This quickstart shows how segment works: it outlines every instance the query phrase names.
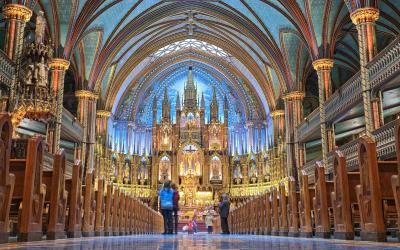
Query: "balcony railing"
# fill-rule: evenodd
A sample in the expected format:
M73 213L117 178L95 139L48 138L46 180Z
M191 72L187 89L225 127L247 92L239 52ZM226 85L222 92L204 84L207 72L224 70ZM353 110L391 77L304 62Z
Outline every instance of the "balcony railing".
M394 132L396 121L392 121L378 129L373 132L375 138L377 150L377 156L379 160L384 160L394 158L396 153L395 137ZM359 166L358 155L358 145L359 139L356 139L338 148L346 157L346 163L348 171L352 171L357 170ZM322 156L318 158L313 160L306 163L303 169L305 170L309 177L309 183L314 183L314 175L315 163L322 160ZM328 174L333 172L333 152L328 153L328 166L326 171Z
M15 72L15 68L14 64L2 50L0 50L0 82L10 87L14 78Z
M367 65L370 82L372 88L376 89L387 83L395 74L396 72L400 72L400 37L398 37L389 45L383 50ZM360 72L359 72L352 77L342 86L325 102L326 112L326 117L327 121L332 121L342 114L343 114L358 103L362 101L362 92ZM308 115L304 122L298 126L298 137L300 141L306 140L319 125L319 120L318 109L317 109ZM314 121L318 116L318 122Z

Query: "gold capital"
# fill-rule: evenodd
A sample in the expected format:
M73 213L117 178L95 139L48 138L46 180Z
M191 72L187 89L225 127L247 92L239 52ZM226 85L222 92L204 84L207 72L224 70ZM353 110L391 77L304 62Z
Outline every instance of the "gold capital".
M98 95L90 91L86 90L79 90L75 92L75 96L79 98L86 98L95 100L98 99Z
M97 110L96 115L99 117L109 117L111 116L111 112L110 111L102 110Z
M369 23L374 22L379 19L379 10L375 8L361 8L356 10L350 14L350 17L353 23L356 25L363 23Z
M299 99L303 99L305 95L304 92L300 91L293 91L288 93L281 98L284 100L289 100L294 99L292 100Z
M318 59L313 62L313 66L316 71L323 70L331 70L333 66L334 63L332 59L326 58L321 58L323 59Z
M3 10L4 16L7 18L12 19L23 20L24 22L28 22L30 19L32 15L32 10L23 5L17 4L6 4L8 5L4 5Z
M285 114L284 110L274 110L276 111L272 111L270 115L271 115L271 117L285 116L283 115Z
M69 61L66 60L61 58L53 58L49 64L49 67L54 70L61 70L66 71L69 67L70 64Z

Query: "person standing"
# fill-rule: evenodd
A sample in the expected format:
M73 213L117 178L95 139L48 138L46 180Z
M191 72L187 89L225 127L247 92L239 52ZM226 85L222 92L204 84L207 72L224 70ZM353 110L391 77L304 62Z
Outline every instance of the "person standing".
M220 216L221 222L222 235L223 234L230 234L228 224L228 219L230 207L230 203L227 194L224 193L222 196L222 201L218 204Z
M179 192L177 189L177 185L174 183L173 182L171 186L173 190L173 208L174 226L174 233L177 234L178 232L178 219L179 203L180 195L179 197Z
M208 233L211 234L213 232L213 228L214 216L215 212L212 207L211 205L205 212L205 225L206 223Z
M159 193L160 201L160 207L161 211L164 221L164 233L162 234L172 234L172 221L173 201L173 191L171 188L171 181L167 181L163 184L163 188L162 188Z

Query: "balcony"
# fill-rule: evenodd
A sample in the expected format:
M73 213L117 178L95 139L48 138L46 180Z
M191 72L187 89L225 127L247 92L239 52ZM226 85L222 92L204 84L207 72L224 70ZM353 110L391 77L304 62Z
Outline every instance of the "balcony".
M14 64L2 50L0 50L0 83L5 85L9 88L12 84L14 78L15 72L15 68Z
M367 66L370 81L373 92L385 85L396 84L399 81L393 81L398 77L400 78L400 51L400 37L398 37L388 46L377 55ZM325 102L326 114L326 119L331 122L341 120L351 108L362 102L362 90L360 72L358 72L342 86ZM303 141L315 139L315 132L319 126L319 110L315 109L298 127L298 137L300 141Z
M390 122L378 129L373 132L375 138L377 149L377 156L379 160L385 160L395 158L396 151L395 138L394 132L395 126L397 120ZM338 148L346 157L346 163L348 171L352 171L357 170L359 165L358 156L358 140L354 140ZM315 163L322 160L322 156L316 159L306 163L304 167L305 172L309 175L309 183L314 183L315 178L314 174L315 167ZM328 153L328 165L326 171L327 175L333 172L333 152Z

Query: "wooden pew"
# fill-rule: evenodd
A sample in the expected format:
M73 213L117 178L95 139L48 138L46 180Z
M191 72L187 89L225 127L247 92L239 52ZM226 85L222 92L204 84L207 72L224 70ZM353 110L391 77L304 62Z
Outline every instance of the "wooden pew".
M298 204L300 193L296 191L296 181L294 177L290 176L288 184L289 188L288 199L288 206L287 204L288 210L288 222L289 229L288 236L293 237L298 237L299 235L299 221Z
M21 206L21 210L19 216L19 226L18 241L33 241L42 239L42 209L44 205L46 190L46 185L44 185L42 181L43 163L43 156L45 145L41 137L33 137L28 139L19 139L13 140L13 144L10 162L10 170L15 176L15 188L13 194L13 201L19 203L22 199Z
M82 236L86 237L90 237L94 236L94 227L96 212L96 202L94 192L94 190L93 173L86 173L86 182L83 188L84 197L83 218L82 232Z
M397 215L397 236L400 241L400 120L399 118L396 122L394 133L395 135L396 153L398 166L398 170L397 174L392 176L391 179L392 188L395 200Z
M383 205L385 201L395 200L390 186L391 181L391 176L398 171L396 161L378 161L377 158L375 142L370 138L364 135L359 141L358 153L360 170L360 185L357 185L356 190L357 197L360 210L361 220L361 239L371 241L386 241L385 217L384 216Z
M120 189L120 193L119 198L120 199L119 204L119 235L125 235L126 230L125 229L126 215L125 204L126 196L124 191ZM145 218L146 214L145 213L141 215Z
M113 211L112 207L113 203L113 187L111 183L108 183L107 186L107 191L105 199L105 209L104 228L104 235L107 236L111 236L113 233L112 226L112 222L113 214L112 216Z
M128 196L127 213L128 217L127 219L128 223L127 228L128 228L127 230L129 235L133 234L134 230L133 219L133 200L132 196ZM156 222L154 220L154 226Z
M334 237L338 239L343 239L350 240L354 239L354 230L352 216L351 208L351 204L357 202L357 198L354 192L356 185L360 184L360 179L359 172L347 172L347 169L345 157L341 151L335 151L334 154L333 166L334 182L334 188L331 194L332 205L333 209L334 219L334 226L335 228Z
M97 185L98 186L97 191L95 191L96 203L96 207L95 228L95 235L98 236L102 236L104 235L104 231L105 211L105 206L104 191L104 187L105 183L103 178L99 178Z
M257 202L258 202L257 209L258 214L256 218L257 222L257 234L261 235L265 233L263 233L264 222L263 218L264 214L263 208L264 204L263 196L261 194L259 197L258 195Z
M321 238L330 238L330 226L329 213L328 208L331 203L329 194L333 191L333 181L326 181L325 168L322 164L322 162L317 161L315 168L315 195L313 199L313 203L315 220L315 233L316 237Z
M11 148L12 134L13 132L11 120L7 113L2 113L0 116L0 181L0 244L8 242L9 234L9 216L11 201L12 199L15 181L15 175L9 172L9 165Z
M69 187L68 191L69 195L68 203L69 211L68 217L67 238L78 238L82 236L81 226L82 224L82 205L83 201L82 190L82 168L80 160L76 160L73 166L72 173L72 179L67 181L67 184Z
M279 234L279 213L278 196L278 192L275 186L272 189L272 203L271 210L272 220L271 218L272 224L272 229L271 234L275 236L278 236Z
M112 211L112 231L114 236L118 236L119 234L119 212L120 214L119 207L119 195L120 193L117 187L115 187L114 190L113 200Z
M54 158L53 171L45 171L43 175L44 182L45 182L48 189L46 196L49 196L50 205L49 222L47 230L47 239L61 239L66 238L65 226L66 216L66 210L68 199L68 193L65 186L66 158L64 150L60 149L55 155Z
M308 181L308 177L307 173L303 170L302 169L301 174L302 182L300 188L300 201L298 202L299 206L300 230L300 236L303 237L312 237L313 233L311 214L311 206L312 198L314 195L314 189L309 187Z
M288 226L287 207L287 199L285 185L284 183L280 183L279 188L279 235L282 236L288 236Z
M272 219L271 202L271 194L268 190L265 195L265 215L266 213L265 220L265 234L267 235L271 235L272 233L272 222L271 217Z

